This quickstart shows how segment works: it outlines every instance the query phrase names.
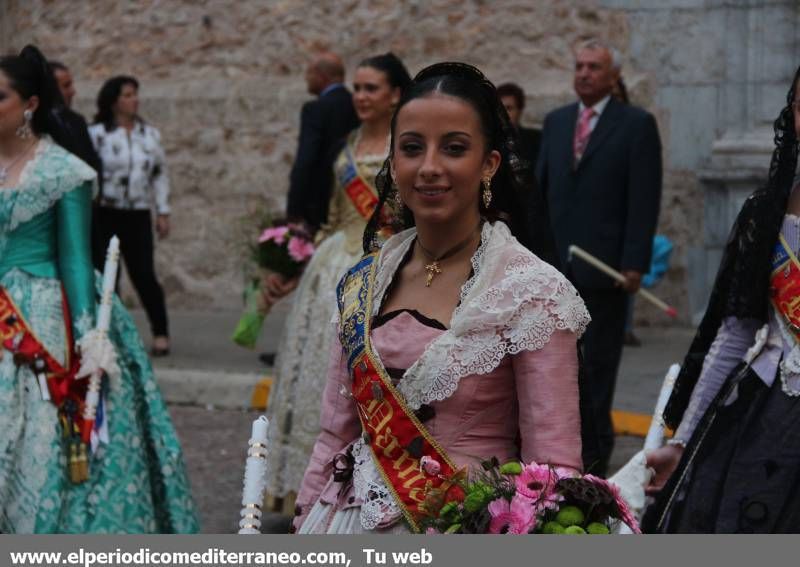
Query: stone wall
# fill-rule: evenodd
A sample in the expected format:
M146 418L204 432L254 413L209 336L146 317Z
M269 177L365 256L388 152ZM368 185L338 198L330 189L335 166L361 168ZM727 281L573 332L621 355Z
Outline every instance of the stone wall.
M660 229L677 243L672 270L658 292L679 307L684 322L689 318L687 259L691 242L703 231L703 194L695 173L708 157L718 130L702 121L715 97L713 89L700 98L674 90L685 75L701 84L716 85L725 79L707 71L725 50L725 26L713 14L722 7L749 2L695 0L471 1L444 0L395 2L386 0L321 2L305 0L243 1L140 0L127 2L90 1L0 0L0 49L7 51L35 41L49 56L63 60L73 69L79 91L77 109L91 115L94 95L104 79L116 73L134 73L141 81L142 114L161 129L168 153L173 191L173 234L158 246L157 264L172 306L222 308L236 307L242 280L242 217L265 202L276 208L284 204L289 169L295 148L300 105L308 98L302 76L308 55L319 48L333 49L344 57L350 70L364 57L391 49L403 58L412 72L435 60L456 59L475 63L497 82L514 79L529 93L524 123L539 124L547 111L574 98L571 90L572 44L583 38L596 35L612 41L628 58L624 73L634 101L656 113L665 147L666 176ZM657 323L664 319L644 308L641 318ZM695 111L685 112L696 101L705 103Z

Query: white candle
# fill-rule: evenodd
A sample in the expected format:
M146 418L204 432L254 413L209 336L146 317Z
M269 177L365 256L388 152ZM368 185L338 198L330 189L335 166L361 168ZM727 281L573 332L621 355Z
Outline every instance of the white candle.
M251 438L258 441L266 445L267 441L267 434L269 422L266 416L262 415L253 422Z
M253 422L244 476L242 502L240 526L239 534L260 534L261 520L261 510L266 482L267 462L268 451L267 446L267 437L269 422L265 416L261 416Z
M113 296L118 268L119 254L119 239L113 235L109 243L104 267L101 298L97 316L96 329L104 336L108 331L110 325ZM85 401L83 417L89 422L88 427L93 427L100 396L102 370L97 370L90 376L87 394Z
M116 236L112 236L108 246L103 276L101 301L98 313L97 324L97 329L103 332L107 332L109 328L111 316L111 309L118 268L119 256L119 240Z
M657 401L650 427L647 434L644 445L644 450L647 451L659 448L663 444L664 432L665 427L662 415L673 389L674 383L680 371L680 365L674 363L669 369L664 379Z

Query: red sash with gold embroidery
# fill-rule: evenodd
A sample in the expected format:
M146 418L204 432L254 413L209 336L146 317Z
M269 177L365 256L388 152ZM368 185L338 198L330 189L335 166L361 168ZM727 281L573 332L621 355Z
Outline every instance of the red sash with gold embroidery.
M62 433L67 441L68 461L71 480L77 483L88 479L88 456L86 444L82 441L81 433L86 426L82 416L88 380L76 380L75 376L79 368L79 359L74 353L69 308L65 297L62 302L63 317L65 325L67 361L65 367L49 353L23 316L21 311L4 288L0 285L0 340L2 347L11 353L17 366L28 366L40 382L43 398L46 394L59 410L59 418L62 424Z
M800 263L781 233L779 235L779 240L775 247L772 258L771 297L774 308L782 316L793 336L800 342Z
M352 379L352 392L361 422L364 441L369 444L377 468L413 530L420 532L419 517L424 514L420 506L431 489L447 488L448 480L456 474L457 468L442 448L430 434L407 405L403 397L394 387L390 378L372 348L369 335L372 309L372 294L377 253L364 257L340 282L337 294L341 317L341 342L348 356L348 365ZM437 474L427 473L420 464L423 457L437 461L441 467ZM454 495L459 500L464 495Z
M364 219L369 220L374 210L378 203L378 198L375 190L360 174L356 163L348 146L345 146L344 153L345 164L337 173L338 182L343 187L345 192L355 208Z

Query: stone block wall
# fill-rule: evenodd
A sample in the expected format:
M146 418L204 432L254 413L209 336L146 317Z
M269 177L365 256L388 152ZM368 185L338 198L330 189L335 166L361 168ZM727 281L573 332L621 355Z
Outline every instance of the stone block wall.
M277 209L283 207L296 142L300 106L308 99L302 74L310 52L330 48L343 56L350 72L363 57L391 50L403 58L412 74L426 64L447 59L467 61L480 67L496 82L515 80L526 90L528 102L523 122L538 125L547 111L571 101L572 44L595 35L613 42L626 56L625 76L634 102L656 113L664 142L666 171L660 230L677 242L672 271L658 292L680 309L683 322L689 319L687 259L690 241L701 232L703 197L694 172L708 154L715 131L681 114L687 104L698 104L701 113L714 106L715 90L703 91L702 85L720 81L711 64L699 65L698 53L711 60L724 50L725 28L713 10L688 10L686 4L707 5L708 1L652 1L665 11L656 14L647 0L524 1L520 0L342 1L283 0L263 1L207 0L70 1L6 0L0 3L0 49L9 52L31 41L72 68L79 93L76 107L91 117L95 95L103 80L118 73L134 74L141 80L142 115L161 129L166 146L173 189L173 235L158 244L157 267L173 307L202 308L236 308L242 284L242 218L265 203ZM677 77L688 74L699 86L692 93L676 89ZM664 322L658 314L642 309L643 321Z

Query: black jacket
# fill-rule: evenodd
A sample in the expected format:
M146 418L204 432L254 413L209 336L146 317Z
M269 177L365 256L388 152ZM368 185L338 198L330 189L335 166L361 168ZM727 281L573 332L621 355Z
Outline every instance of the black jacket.
M56 111L56 115L61 123L63 140L56 140L60 143L69 151L85 162L100 174L102 169L102 162L95 149L89 134L87 124L82 115L62 105ZM102 175L99 175L99 179L102 180Z
M614 281L576 257L567 264L568 249L571 244L576 244L618 270L635 270L645 274L649 268L653 238L657 224L662 184L662 163L660 138L654 117L640 108L622 104L611 98L591 135L582 159L575 165L573 155L573 138L577 120L578 104L574 103L551 112L545 119L537 168L537 176L547 202L559 257L566 273L579 288L588 289L612 288Z
M517 151L520 158L526 161L531 171L536 167L541 141L541 130L522 127L517 128Z
M291 172L287 206L287 215L292 218L304 220L313 227L319 227L327 218L328 206L333 178L332 169L335 158L335 150L343 138L358 125L358 119L355 113L350 92L344 86L338 86L317 99L306 103L302 108L298 149Z

